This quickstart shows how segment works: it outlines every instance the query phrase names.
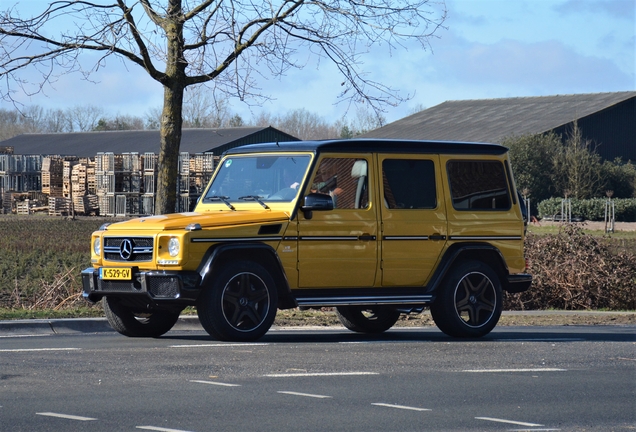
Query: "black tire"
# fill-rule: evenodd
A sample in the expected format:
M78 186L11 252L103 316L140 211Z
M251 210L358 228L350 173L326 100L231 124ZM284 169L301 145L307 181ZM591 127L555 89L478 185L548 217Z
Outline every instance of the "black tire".
M258 263L246 261L229 262L219 273L213 277L214 281L201 295L197 304L197 310L200 322L205 330L214 338L225 341L254 341L263 336L269 329L273 323L276 315L278 298L275 283L268 271Z
M168 332L175 325L181 312L159 311L137 312L130 308L122 304L118 298L108 296L103 299L103 308L107 319L112 328L123 335L131 337L158 337Z
M365 333L381 333L391 328L399 319L400 313L396 310L390 307L382 306L341 306L336 308L336 314L341 323L348 329L356 332Z
M449 336L465 338L472 338L481 337L489 333L497 324L501 315L502 307L502 294L501 285L498 275L487 265L480 261L467 261L460 264L453 269L442 287L435 301L431 306L431 316L440 330Z

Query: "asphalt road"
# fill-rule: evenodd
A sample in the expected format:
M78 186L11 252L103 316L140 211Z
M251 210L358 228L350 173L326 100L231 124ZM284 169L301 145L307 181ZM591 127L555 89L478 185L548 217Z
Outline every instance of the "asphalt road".
M636 326L567 326L563 327L499 327L482 340L452 340L434 328L396 328L377 336L360 335L341 329L273 329L257 343L243 344L214 342L202 331L172 331L160 339L130 339L112 332L52 334L0 334L0 431L121 431L144 430L171 431L531 431L626 431L636 429Z

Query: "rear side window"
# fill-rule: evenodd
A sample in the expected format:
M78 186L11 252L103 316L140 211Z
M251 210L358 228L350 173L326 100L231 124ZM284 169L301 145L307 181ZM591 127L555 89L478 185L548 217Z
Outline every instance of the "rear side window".
M383 161L383 180L385 204L389 209L433 209L437 207L434 163L430 160L394 159L387 159Z
M508 185L503 164L498 161L462 161L448 161L447 168L453 205L456 210L508 210L511 206Z

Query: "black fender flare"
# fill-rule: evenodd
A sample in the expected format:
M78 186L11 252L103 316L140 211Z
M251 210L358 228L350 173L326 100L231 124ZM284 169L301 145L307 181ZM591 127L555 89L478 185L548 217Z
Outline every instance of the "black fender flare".
M507 290L509 273L507 265L501 251L497 248L487 243L457 243L450 246L444 254L430 280L425 293L435 293L440 287L448 274L458 260L469 259L475 259L483 262L490 266L495 271L499 277L503 290Z
M279 300L279 309L296 308L297 304L292 294L288 281L281 262L274 248L264 243L256 242L243 242L241 243L219 243L212 246L207 250L197 270L201 278L201 285L202 289L209 285L215 274L215 268L227 260L242 259L253 260L264 266L270 273L276 284Z

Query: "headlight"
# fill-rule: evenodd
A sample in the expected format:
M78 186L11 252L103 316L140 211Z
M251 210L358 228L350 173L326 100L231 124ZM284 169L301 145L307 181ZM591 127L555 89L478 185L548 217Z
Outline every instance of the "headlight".
M101 241L100 237L96 237L93 244L93 251L95 255L100 256L101 252Z
M180 249L180 243L178 238L174 237L170 238L170 239L168 243L168 251L170 255L170 256L174 257L178 256Z

